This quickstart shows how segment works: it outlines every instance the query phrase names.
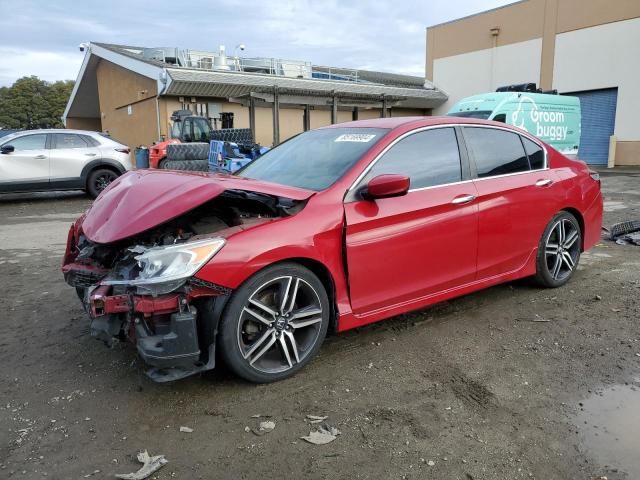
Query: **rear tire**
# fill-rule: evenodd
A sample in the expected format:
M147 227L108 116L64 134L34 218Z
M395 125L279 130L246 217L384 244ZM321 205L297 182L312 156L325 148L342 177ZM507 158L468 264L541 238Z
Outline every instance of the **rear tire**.
M164 162L163 169L173 170L190 171L200 171L204 172L209 171L209 165L208 160L185 160L181 161L173 160L168 160Z
M317 353L326 335L330 317L329 297L318 277L301 265L293 263L283 263L268 267L252 276L234 292L221 318L218 339L218 349L228 367L239 376L253 383L265 383L280 380L293 375L307 364Z
M158 162L158 169L166 169L167 158L165 157Z
M110 169L98 168L90 173L87 181L86 190L94 199L112 182L119 176L117 173Z
M553 217L546 228L539 243L536 261L536 271L535 280L539 285L549 288L560 287L569 281L577 268L582 246L582 235L579 223L573 215L565 211L561 211Z

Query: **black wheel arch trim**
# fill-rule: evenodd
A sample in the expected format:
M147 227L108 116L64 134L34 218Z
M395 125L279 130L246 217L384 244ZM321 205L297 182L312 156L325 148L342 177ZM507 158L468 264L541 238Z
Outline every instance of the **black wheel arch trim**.
M109 159L105 158L98 158L100 159L95 159L85 165L82 170L81 175L82 183L86 185L86 183L91 172L99 168L106 168L111 169L117 171L119 175L123 175L127 171L122 164L114 160Z

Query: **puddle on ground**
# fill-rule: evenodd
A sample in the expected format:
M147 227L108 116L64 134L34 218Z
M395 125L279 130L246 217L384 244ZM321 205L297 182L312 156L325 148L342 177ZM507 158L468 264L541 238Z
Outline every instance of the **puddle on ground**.
M595 393L582 402L577 416L576 423L581 432L583 441L587 451L601 466L611 470L616 469L627 474L629 479L640 479L640 421L640 387L633 385L617 385Z

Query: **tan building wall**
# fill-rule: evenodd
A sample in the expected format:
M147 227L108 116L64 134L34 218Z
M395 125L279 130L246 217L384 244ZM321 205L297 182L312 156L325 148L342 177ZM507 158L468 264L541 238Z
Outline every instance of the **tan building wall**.
M109 133L114 139L133 148L141 144L148 145L157 139L156 102L155 97L157 93L156 82L146 77L137 74L105 60L101 60L97 67L96 74L97 78L102 130Z
M380 109L375 109L371 108L373 109L359 109L358 114L358 119L361 120L380 118L381 114Z
M98 131L98 132L102 131L101 123L99 118L94 118L68 117L66 123L66 128L73 129L81 130Z
M492 90L501 85L534 81L543 89L557 89L562 93L618 87L618 108L616 114L615 133L618 138L615 164L640 164L640 129L635 119L635 112L640 104L640 95L636 87L640 66L631 59L640 57L640 46L636 40L635 25L631 26L628 22L640 21L640 0L526 0L517 3L428 28L426 34L427 49L426 64L426 77L449 94L450 100L436 112L444 113L458 100L463 97ZM588 38L598 45L589 45Z

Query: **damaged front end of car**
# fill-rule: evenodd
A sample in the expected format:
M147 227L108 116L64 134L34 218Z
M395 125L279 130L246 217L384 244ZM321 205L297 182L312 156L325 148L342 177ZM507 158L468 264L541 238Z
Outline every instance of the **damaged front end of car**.
M110 345L114 342L128 340L135 344L139 355L150 368L146 373L154 380L160 382L170 381L215 368L215 342L219 317L232 291L227 287L196 278L195 274L225 246L228 237L243 230L296 213L303 206L303 202L260 193L229 189L169 220L160 214L161 224L125 238L105 237L104 222L100 222L103 244L94 241L98 231L91 222L104 211L115 208L103 201L103 205L94 206L70 228L62 270L66 282L75 288L90 319L90 334ZM108 218L112 223L113 210Z

